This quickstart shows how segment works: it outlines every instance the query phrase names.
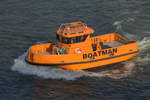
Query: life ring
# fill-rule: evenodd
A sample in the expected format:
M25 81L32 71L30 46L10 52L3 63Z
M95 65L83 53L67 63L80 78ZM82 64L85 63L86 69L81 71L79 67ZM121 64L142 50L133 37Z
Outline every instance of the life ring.
M76 54L79 54L83 51L79 48L76 48L75 51Z

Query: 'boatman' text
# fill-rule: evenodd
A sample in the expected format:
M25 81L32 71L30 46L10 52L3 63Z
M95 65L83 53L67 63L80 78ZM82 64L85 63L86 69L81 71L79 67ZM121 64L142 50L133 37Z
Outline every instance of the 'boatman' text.
M112 48L114 49L108 49L100 51L96 51L92 53L84 54L83 55L83 59L89 58L93 58L93 59L98 56L108 55L108 54L110 55L114 55L114 53L117 53L117 48Z

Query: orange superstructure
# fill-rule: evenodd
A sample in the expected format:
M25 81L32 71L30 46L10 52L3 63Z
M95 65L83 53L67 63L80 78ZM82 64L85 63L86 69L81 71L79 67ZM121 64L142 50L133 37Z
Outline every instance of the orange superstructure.
M138 50L137 43L136 41L131 41L127 40L118 34L114 33L107 34L98 36L93 36L94 32L94 30L86 25L86 24L79 21L77 22L76 22L61 24L58 30L57 31L57 40L59 40L55 43L50 43L40 44L34 45L29 48L27 58L26 56L26 61L31 64L44 65L49 66L53 66L61 68L74 70L85 69L102 66L102 65L106 65L123 61L127 60L133 57L137 54Z

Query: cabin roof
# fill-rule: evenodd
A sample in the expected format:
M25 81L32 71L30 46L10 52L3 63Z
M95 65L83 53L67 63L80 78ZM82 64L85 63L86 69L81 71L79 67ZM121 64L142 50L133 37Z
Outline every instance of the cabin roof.
M85 23L78 21L77 22L73 22L69 23L61 24L57 31L57 34L65 37L73 37L83 35L90 34L94 32L94 30L86 25Z

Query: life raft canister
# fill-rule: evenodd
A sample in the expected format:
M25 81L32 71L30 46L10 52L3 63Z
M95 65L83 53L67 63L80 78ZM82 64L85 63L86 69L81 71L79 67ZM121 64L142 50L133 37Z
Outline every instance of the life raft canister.
M81 48L76 48L74 52L77 54L80 54L82 52Z

